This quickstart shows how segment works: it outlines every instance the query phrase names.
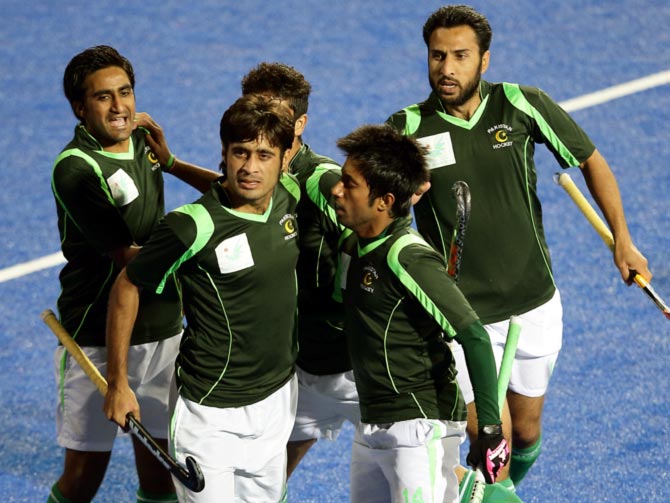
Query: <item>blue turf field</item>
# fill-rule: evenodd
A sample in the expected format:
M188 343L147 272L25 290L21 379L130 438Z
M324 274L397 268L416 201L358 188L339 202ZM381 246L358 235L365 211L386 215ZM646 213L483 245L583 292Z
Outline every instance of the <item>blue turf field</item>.
M424 98L428 93L421 25L440 2L372 1L194 1L96 2L73 0L58 6L46 0L3 0L0 21L0 109L8 125L0 139L4 167L0 171L0 270L59 251L54 205L49 186L52 161L71 136L75 122L61 90L62 71L72 55L91 45L113 44L135 64L138 110L147 110L163 125L175 155L215 169L219 162L218 124L222 111L239 95L239 81L249 68L264 60L280 60L298 67L314 85L306 139L316 151L341 159L333 142L362 123L383 121L394 110ZM625 288L612 266L610 254L567 197L551 180L557 166L541 146L538 156L539 183L557 282L565 304L565 343L547 399L544 453L518 492L525 502L669 502L670 498L670 392L669 379L670 325L636 287ZM489 17L494 29L491 66L486 78L537 85L562 101L670 69L670 4L666 1L520 0L513 2L472 2ZM42 502L60 472L63 456L54 439L53 409L55 404L51 357L56 341L39 319L41 310L56 307L58 266L0 283L0 500L8 502ZM633 237L650 261L656 289L668 300L670 282L668 217L670 210L670 85L662 85L574 113L617 173ZM292 502L342 502L348 499L347 464L351 427L335 442L320 442L289 482ZM134 502L135 480L128 439L119 442L97 502ZM167 199L169 209L195 198L194 191L169 182Z

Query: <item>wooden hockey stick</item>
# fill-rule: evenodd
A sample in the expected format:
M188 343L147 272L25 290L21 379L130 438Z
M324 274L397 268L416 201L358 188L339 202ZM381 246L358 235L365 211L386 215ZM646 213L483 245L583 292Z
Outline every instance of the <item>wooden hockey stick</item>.
M132 413L127 414L128 426L132 434L136 436L167 470L171 473L186 487L195 492L203 491L205 484L204 477L196 460L190 456L185 458L186 468L183 467L163 449L143 426L140 422L136 420ZM49 327L66 349L70 353L104 397L107 392L107 383L105 379L76 342L59 322L52 310L48 309L42 312L41 317L45 324Z
M614 249L614 239L612 233L567 173L557 173L554 178L555 182L563 188L594 228L604 242L613 253ZM634 278L635 282L663 313L667 319L670 319L670 308L655 291L647 280L639 274L635 273Z

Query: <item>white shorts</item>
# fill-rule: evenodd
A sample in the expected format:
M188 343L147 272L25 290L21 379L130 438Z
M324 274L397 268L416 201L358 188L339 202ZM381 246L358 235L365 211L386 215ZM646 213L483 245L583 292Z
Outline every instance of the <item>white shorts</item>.
M297 441L324 438L331 440L336 439L345 421L348 420L356 426L360 418L358 395L354 380L353 371L330 375L313 375L297 367L296 370L299 386L298 403L295 422L289 441Z
M539 397L545 395L562 343L563 324L562 319L562 307L560 293L556 290L554 296L547 303L519 316L522 327L510 378L509 389L514 392L527 397ZM470 403L475 399L469 377L462 346L454 340L450 345L454 355L458 372L457 379L466 403ZM500 367L509 325L509 320L485 325L490 338L498 372Z
M465 422L458 422L424 419L415 419L384 425L379 425L360 423L355 430L350 471L352 503L404 503L418 501L425 503L458 503L458 481L454 470L460 461L460 445L465 439Z
M284 386L262 401L242 407L220 408L200 405L178 395L171 423L170 450L180 464L184 465L186 456L191 456L197 460L205 479L205 489L198 493L188 490L175 479L175 484L180 503L263 502L279 502L286 493L286 444L294 421L297 401L297 379L294 375Z
M72 450L110 452L117 434L122 431L117 425L106 418L103 411L104 398L76 361L62 346L58 346L54 354L55 377L58 389L58 405L56 411L57 442L61 446ZM169 414L168 407L169 392L173 377L176 357L178 353L181 336L178 335L161 341L131 346L128 353L128 376L130 387L134 392L140 405L142 425L156 438L167 438ZM103 347L83 347L81 348L104 377L106 375L107 363L107 349Z

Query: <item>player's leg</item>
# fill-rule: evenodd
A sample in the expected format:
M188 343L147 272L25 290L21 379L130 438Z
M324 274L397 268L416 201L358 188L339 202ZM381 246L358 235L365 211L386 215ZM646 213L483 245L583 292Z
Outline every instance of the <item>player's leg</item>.
M345 421L349 420L353 424L357 424L360 416L358 404L358 397L352 371L329 375L314 375L306 372L298 367L296 371L298 378L299 386L298 405L295 423L287 447L287 475L290 475L307 452L318 439L325 438L329 440L335 440L338 436Z
M283 387L265 400L247 407L247 414L253 421L251 434L243 437L244 449L248 454L238 466L235 475L235 501L256 502L256 501L287 502L286 473L286 444L294 423L298 394L297 378L295 377Z
M384 451L373 447L367 443L367 437L371 425L359 423L355 429L352 448L352 457L350 467L350 503L387 503L391 501L391 496L389 483L382 470Z
M542 413L544 405L544 399L562 344L562 308L560 294L557 290L552 299L540 306L522 315L523 328L512 372L507 396L512 420L512 455L510 465L510 478L517 486L541 453L542 437Z
M510 476L515 485L519 484L540 454L541 450L541 438L542 430L541 426L542 412L544 404L544 396L536 397L527 397L510 391L508 395L514 428L513 435L513 443Z
M173 384L174 362L178 352L181 334L158 342L133 346L129 349L128 360L129 383L136 395L141 411L142 423L160 446L167 450L168 423L169 419L168 401L170 388ZM177 502L174 484L170 473L161 463L134 435L132 438L139 483L137 494L137 502L142 503L150 501Z
M387 481L390 492L390 500L394 503L403 503L417 501L427 503L458 502L458 485L455 469L459 461L459 446L464 437L465 424L459 422L419 419L395 422L390 425L362 425L359 437L375 454L377 463Z
M91 501L97 492L102 482L111 456L111 452L89 452L66 449L63 472L56 484L52 488L47 503L67 503L71 502L82 503L87 503Z
M291 475L300 462L304 457L312 446L317 442L316 437L304 440L290 441L287 444L287 479Z
M60 345L54 353L54 364L56 381L58 386L58 403L56 413L57 443L65 448L64 471L52 488L48 501L86 503L92 500L99 488L105 474L118 428L105 417L102 411L103 399L95 386L69 354ZM83 351L98 368L106 369L106 351L102 348L84 347Z

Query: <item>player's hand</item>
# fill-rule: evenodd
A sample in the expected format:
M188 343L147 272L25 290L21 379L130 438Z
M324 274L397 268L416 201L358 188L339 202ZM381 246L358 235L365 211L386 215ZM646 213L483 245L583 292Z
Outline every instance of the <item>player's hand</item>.
M146 142L156 156L163 170L167 171L167 166L171 153L161 126L153 120L149 114L145 112L138 112L135 116L135 127L143 127L150 133L144 137Z
M477 440L471 443L470 449L467 459L467 463L475 469L480 468L485 476L486 483L490 484L494 483L503 467L509 462L510 456L510 451L507 442L503 436L501 425L491 425L480 428Z
M125 430L127 430L127 421L126 417L128 413L132 413L137 420L140 421L140 412L138 403L135 395L128 385L121 386L117 387L110 384L106 393L103 408L105 414L108 419L115 422Z
M412 206L414 206L421 198L431 187L431 182L426 180L412 196L411 201Z
M648 281L651 281L653 275L648 268L648 261L631 241L630 243L615 243L614 258L615 264L619 270L624 281L629 285L631 285L636 274L639 274Z

